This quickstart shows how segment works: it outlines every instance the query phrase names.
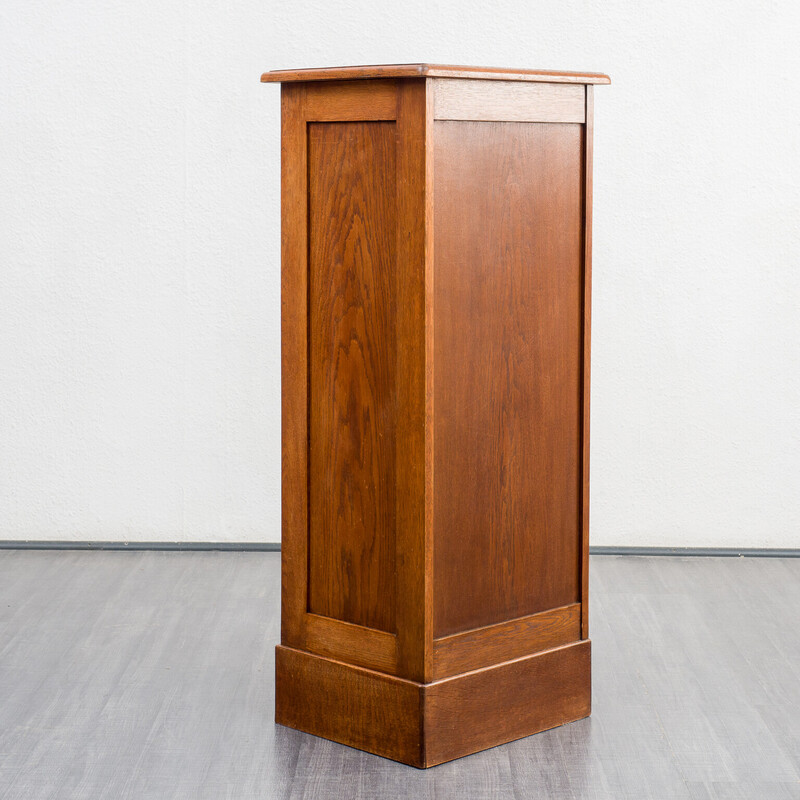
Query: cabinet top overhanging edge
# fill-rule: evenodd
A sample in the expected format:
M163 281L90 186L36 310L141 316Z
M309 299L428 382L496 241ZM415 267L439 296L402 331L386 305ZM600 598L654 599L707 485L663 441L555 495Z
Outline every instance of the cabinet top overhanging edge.
M264 73L261 77L261 83L336 80L347 80L377 78L407 78L418 77L463 78L493 80L511 80L556 83L587 84L607 84L611 82L609 76L599 73L538 70L484 67L420 64L403 64L397 65L352 66L319 68L276 70Z

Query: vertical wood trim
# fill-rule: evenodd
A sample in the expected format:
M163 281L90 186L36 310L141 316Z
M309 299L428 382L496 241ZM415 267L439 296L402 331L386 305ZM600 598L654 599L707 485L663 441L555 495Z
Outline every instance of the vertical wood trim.
M397 253L396 290L397 342L397 394L396 503L398 675L421 682L429 679L432 651L428 603L430 550L429 531L426 525L426 297L426 137L427 93L426 80L398 80L397 109Z
M581 522L582 526L581 583L581 639L588 639L589 540L589 466L590 444L590 377L591 355L591 275L592 253L592 190L593 148L593 86L586 85L586 119L584 131L584 278L583 301L583 351L582 454Z
M434 136L435 79L425 79L426 102L425 123L425 348L425 567L424 607L425 619L425 640L424 681L433 680L434 662L434 589L433 560L434 530L434 388L435 370L434 347L434 174L435 155Z
M301 646L307 595L308 495L307 342L307 155L304 110L304 85L284 85L281 91L282 118L281 135L281 247L282 259L281 282L282 384L282 591L281 640L284 645Z

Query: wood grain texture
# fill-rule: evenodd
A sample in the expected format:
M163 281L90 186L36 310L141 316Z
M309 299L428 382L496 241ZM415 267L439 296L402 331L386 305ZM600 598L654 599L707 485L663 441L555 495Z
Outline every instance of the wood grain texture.
M589 716L591 709L591 642L582 641L566 646L430 684L424 688L424 762L427 767Z
M309 83L305 85L304 113L306 121L362 121L395 120L397 115L397 89L395 80L367 80L363 81L341 81L321 83Z
M582 358L583 379L582 412L581 493L581 534L582 538L581 571L581 636L586 640L589 636L589 550L590 536L589 521L590 499L590 418L591 358L591 299L592 277L592 210L593 188L592 180L593 164L593 86L586 86L586 124L584 130L584 189L583 193L584 243Z
M397 576L398 598L397 617L399 674L417 681L429 680L432 664L431 587L432 531L427 523L430 494L426 471L426 456L430 431L426 426L428 375L426 363L426 321L427 303L426 290L432 267L427 245L431 220L425 210L428 193L426 117L429 100L427 81L398 81L397 216L397 268L395 281L397 352L397 466L396 470L397 532Z
M434 640L434 680L519 658L540 651L562 646L578 640L580 636L581 604L574 604L459 634Z
M514 81L491 81L456 79L439 79L435 81L434 119L452 120L513 121L583 123L585 119L585 87L581 85L564 84L533 83Z
M582 126L574 124L439 121L435 123L435 342L434 505L436 545L434 551L434 635L440 637L577 602L580 598L580 530L583 283Z
M288 648L277 646L276 651L276 695L275 722L415 766L422 766L423 762L420 732L420 688L418 684Z
M300 69L276 70L264 73L261 77L262 82L277 82L347 80L378 78L465 78L491 80L508 80L565 83L584 84L608 84L611 80L607 75L600 73L464 66L421 64L355 66Z
M587 716L591 709L590 641L583 641L443 680L424 684L388 675L281 646L276 646L276 722L417 767L428 767Z
M397 400L395 374L397 357L396 334L396 134L394 122L308 123L309 286L308 290L309 400L309 568L308 609L313 613L384 631L395 631L395 530L396 480L395 476Z
M278 718L290 725L421 766L548 727L565 720L562 679L575 683L568 692L573 701L589 692L588 664L577 671L550 655L554 648L569 654L581 633L586 520L586 367L588 283L582 264L587 251L586 114L586 87L498 80L482 81L419 76L390 78L307 81L284 87L283 168L284 346L284 623L277 690ZM466 715L488 715L483 735L454 730L463 691L473 694ZM479 121L436 120L440 116L475 116ZM501 684L514 686L519 708Z
M397 648L397 639L395 635L377 629L365 627L310 613L305 615L304 620L302 644L304 649L314 653L390 674L396 674L398 665Z
M283 198L302 198L302 202L282 202L281 207L281 372L282 447L281 451L282 487L282 588L281 639L284 644L299 646L303 640L303 620L307 607L308 474L307 405L307 305L308 283L307 254L307 156L306 125L303 113L305 90L302 84L281 86L281 192Z
M425 189L424 208L425 230L424 242L425 256L425 374L424 493L424 523L425 539L424 562L424 667L421 680L426 681L432 680L434 665L434 621L433 616L434 592L433 555L435 538L434 517L434 427L435 414L434 399L435 372L434 349L434 296L435 271L434 252L435 239L433 210L435 157L434 138L434 102L435 80L426 78L425 141Z

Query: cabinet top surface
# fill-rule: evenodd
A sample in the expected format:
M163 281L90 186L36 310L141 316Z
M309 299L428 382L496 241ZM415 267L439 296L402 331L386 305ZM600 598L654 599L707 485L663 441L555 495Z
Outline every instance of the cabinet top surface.
M404 78L423 77L460 78L584 84L610 84L610 77L601 73L576 72L465 66L423 64L412 64L357 66L275 70L264 73L261 77L261 82L287 82L333 80L346 80L376 78Z

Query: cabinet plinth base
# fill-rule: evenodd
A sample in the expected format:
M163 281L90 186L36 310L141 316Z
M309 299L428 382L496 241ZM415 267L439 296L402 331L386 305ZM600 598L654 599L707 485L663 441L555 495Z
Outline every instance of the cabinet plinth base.
M282 646L276 647L276 722L420 768L432 766L586 717L591 711L591 642L586 640L426 684L418 683Z

